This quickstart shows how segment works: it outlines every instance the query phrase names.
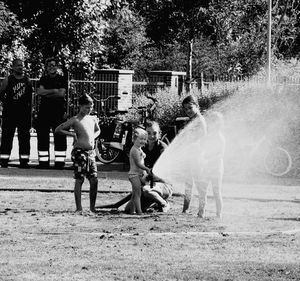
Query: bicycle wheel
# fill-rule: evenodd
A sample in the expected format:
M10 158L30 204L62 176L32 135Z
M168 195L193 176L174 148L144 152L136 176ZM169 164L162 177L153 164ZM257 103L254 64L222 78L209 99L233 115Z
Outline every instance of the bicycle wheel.
M105 144L98 140L96 140L96 145L95 149L96 155L99 161L105 164L109 164L116 160L120 153L120 151L116 149L111 147L107 144Z
M275 147L267 151L266 155L264 157L264 167L266 171L270 174L274 176L282 176L286 174L291 170L292 164L292 160L290 155L287 150L284 149L280 147Z

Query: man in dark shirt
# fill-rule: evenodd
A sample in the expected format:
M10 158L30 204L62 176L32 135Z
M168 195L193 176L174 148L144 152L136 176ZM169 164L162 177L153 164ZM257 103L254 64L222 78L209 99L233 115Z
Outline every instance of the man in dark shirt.
M173 189L171 185L160 180L153 176L152 183L146 181L143 189L141 201L147 211L147 205L149 204L153 206L153 202L154 204L159 209L166 213L170 208L170 206L167 200L171 197ZM155 163L160 156L167 147L165 143L160 140L160 135L161 131L158 123L154 121L149 121L146 125L146 130L148 134L148 141L146 145L142 149L146 155L145 162L145 166L151 169L153 168Z
M153 127L148 127L148 139L149 140L145 147L142 148L142 149L146 155L145 162L145 166L152 169L155 163L160 156L161 154L167 146L165 143L158 139L156 139L158 138L152 134L155 134L157 132L150 129ZM151 142L151 138L156 138L154 139ZM151 130L151 133L149 133L150 132Z
M32 89L32 85L30 80L23 72L23 61L20 59L14 59L12 66L13 74L5 78L2 83L0 89L0 99L3 104L2 125L2 129L0 153L1 167L7 167L11 152L13 140L16 128L18 129L19 151L20 167L24 168L28 168L29 157L30 153L30 135L31 121Z
M47 74L41 77L37 93L40 99L39 109L37 119L38 154L39 158L39 168L48 168L50 164L49 144L50 130L51 129L54 136L54 143L55 165L56 168L63 168L65 164L66 151L67 145L66 136L64 135L55 134L55 128L60 124L64 122L65 110L65 97L67 89L67 80L57 72L57 62L55 58L51 58L46 61Z

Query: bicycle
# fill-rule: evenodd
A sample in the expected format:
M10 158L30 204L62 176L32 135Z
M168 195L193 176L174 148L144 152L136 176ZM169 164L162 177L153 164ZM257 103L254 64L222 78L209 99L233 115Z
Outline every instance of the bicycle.
M292 160L291 168L288 174L289 174L290 177L296 178L300 178L300 157L299 152L297 155L293 155Z
M269 174L273 176L280 177L285 175L289 173L292 167L293 162L289 152L285 149L267 139L268 137L264 136L253 144L249 152L248 156L246 160L248 162L247 165L248 167L249 165L257 171Z
M145 128L148 121L152 121L157 119L156 116L156 111L158 102L157 99L152 96L147 95L146 98L147 98L153 102L145 106L136 107L139 112L141 116L140 125L143 128ZM165 126L161 128L161 136L160 140L168 145L169 145L176 135L178 133L177 124L175 125ZM180 118L177 118L176 122L182 123L181 122Z
M119 156L121 152L126 152L129 148L130 142L129 140L131 131L131 127L129 123L124 121L121 116L129 111L111 110L108 115L105 105L107 101L111 99L120 99L120 97L114 96L109 96L103 99L98 99L93 96L93 98L95 101L100 103L100 113L96 112L92 113L98 116L101 133L95 142L95 149L96 155L99 161L105 164L113 163Z
M145 106L140 106L136 108L130 108L138 111L140 118L133 120L129 120L125 121L120 119L116 117L107 117L106 110L100 110L104 113L99 119L99 123L101 130L101 134L96 140L96 146L95 148L97 157L102 163L107 164L114 162L120 155L122 153L128 157L130 149L132 145L132 133L135 127L140 127L145 129L147 122L151 121L155 119L155 112L157 105L157 101L154 97L150 96L145 96L153 102ZM169 138L170 132L164 130L161 140L168 145L170 142ZM112 96L105 99L94 99L101 103L101 109L105 109L105 103L108 99L114 97ZM114 111L114 113L120 113L120 111ZM172 134L174 138L176 133L176 132ZM122 113L127 113L127 111L122 111ZM172 127L173 131L175 129Z

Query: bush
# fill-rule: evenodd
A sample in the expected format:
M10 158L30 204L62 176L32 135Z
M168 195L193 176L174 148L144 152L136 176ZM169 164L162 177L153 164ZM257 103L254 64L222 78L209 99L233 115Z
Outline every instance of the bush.
M144 94L135 95L133 99L133 107L129 111L126 117L129 120L141 120L141 116L139 113L138 107L142 106L146 106L149 108L153 102L147 98L147 95L151 96L157 99L157 106L153 116L156 121L158 121L161 127L167 126L173 123L175 119L183 114L181 107L181 96L175 93L168 88L164 89L159 89L155 94L151 95L146 93Z
M158 102L157 107L155 113L154 119L158 121L161 127L169 126L174 124L175 119L180 116L185 116L181 105L182 101L188 94L184 93L180 95L178 95L177 91L173 91L169 88L165 88L163 89L158 89L155 94L151 95L156 98ZM198 101L201 111L205 111L209 109L212 105L234 93L241 85L240 83L223 83L219 82L210 85L210 86L202 91L198 89L194 88L189 94L194 96ZM152 102L146 97L147 93L140 95L134 95L133 108L129 112L126 119L133 120L140 119L141 117L138 112L138 107L143 106L149 106Z

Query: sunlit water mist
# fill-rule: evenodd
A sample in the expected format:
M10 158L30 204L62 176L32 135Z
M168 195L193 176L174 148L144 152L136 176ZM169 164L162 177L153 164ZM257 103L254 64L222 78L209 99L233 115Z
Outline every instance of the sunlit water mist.
M257 171L251 170L253 166L259 167L262 163L260 158L250 159L256 163L250 163L249 152L262 137L286 149L293 158L299 156L300 138L300 128L299 124L300 116L300 92L298 86L278 85L272 85L271 88L259 83L247 83L236 93L222 101L214 105L211 110L221 112L224 117L225 125L223 133L226 139L226 147L224 160L225 168L225 177L229 175L232 179L244 176L254 175ZM174 185L175 192L184 193L185 186L186 182L190 180L191 171L195 171L201 167L201 148L199 144L197 132L197 122L195 121L186 126L174 140L158 160L153 169L153 172L162 178L170 182ZM270 176L261 172L259 176L260 180L265 175L267 179ZM257 152L263 154L265 148L261 147Z
M199 140L203 134L202 126L199 119L196 119L191 122L181 131L167 148L157 161L154 166L153 171L154 174L168 182L173 183L174 191L178 193L184 193L185 188L185 184L191 182L191 174L199 173L201 169L202 164L202 160L201 156L202 152L201 148L201 144Z
M272 85L272 87L268 87L264 84L254 83L247 84L238 92L222 102L215 105L213 109L223 113L225 120L225 125L224 134L227 140L227 145L225 157L225 172L231 176L250 175L256 172L250 168L254 166L258 167L262 165L262 158L257 157L251 159L249 154L260 140L264 137L269 142L284 148L289 152L293 159L299 154L299 144L300 129L299 125L300 115L300 107L299 90L298 86L292 85ZM257 154L264 154L268 146L261 145L257 151ZM269 176L262 171L259 175L260 177Z

